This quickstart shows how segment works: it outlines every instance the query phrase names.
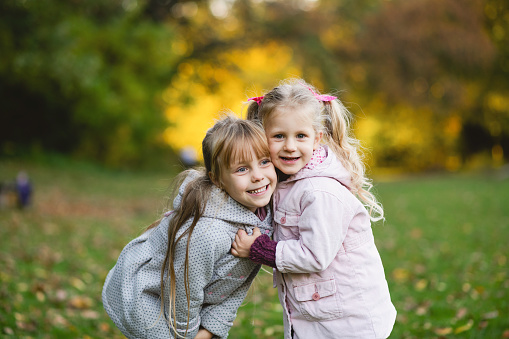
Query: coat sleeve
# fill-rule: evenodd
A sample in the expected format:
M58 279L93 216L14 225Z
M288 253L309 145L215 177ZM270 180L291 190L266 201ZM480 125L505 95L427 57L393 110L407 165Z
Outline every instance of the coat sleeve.
M235 289L229 294L225 296L225 298L221 303L205 305L201 312L201 322L202 326L218 337L226 338L230 329L231 328L236 317L238 308L240 307L248 291L250 286L257 274L261 265L257 265L256 267L242 285ZM239 260L249 260L247 259L236 259Z
M301 201L301 209L302 213L298 222L299 238L295 239L279 241L276 248L276 264L279 271L283 273L305 273L320 272L326 269L330 265L342 246L352 214L349 208L334 194L330 192L321 190L315 190L304 195Z
M175 320L172 313L169 316L173 322L176 320L177 329L180 335L184 335L187 328L187 334L186 338L194 338L202 323L201 312L204 302L205 288L212 279L216 263L223 252L221 243L217 242L215 238L210 237L210 232L214 232L214 225L215 219L202 218L191 236L188 267L189 279L189 308L186 293L186 285L184 281L184 273L185 249L187 245L187 237L182 238L179 242L176 249L177 254L175 263L177 280L176 289ZM186 325L189 318L189 326ZM164 300L168 304L169 300Z
M156 228L146 232L139 237L131 241L122 251L116 264L109 273L104 284L102 294L103 304L105 309L112 320L127 338L170 338L168 326L164 316L161 312L160 293L160 273L166 250L167 239L166 232L168 221L166 217Z

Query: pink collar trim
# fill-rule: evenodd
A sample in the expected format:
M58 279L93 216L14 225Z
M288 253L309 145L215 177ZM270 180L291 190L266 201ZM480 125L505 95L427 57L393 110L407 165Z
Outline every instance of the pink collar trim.
M310 160L304 167L306 169L313 169L320 164L325 160L327 156L327 152L323 146L321 146L314 151Z

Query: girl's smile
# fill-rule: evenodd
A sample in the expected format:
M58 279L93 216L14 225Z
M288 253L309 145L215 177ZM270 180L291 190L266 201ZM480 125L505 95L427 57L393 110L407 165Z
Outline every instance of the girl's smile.
M322 132L316 132L313 127L313 122L306 107L285 107L278 108L272 113L265 126L265 130L269 146L270 154L275 167L282 171L284 174L291 175L295 174L309 162L315 149L317 148L322 137Z
M267 192L267 190L269 187L269 185L267 185L265 186L255 190L249 191L247 192L250 194L257 195L261 195Z
M280 158L283 162L292 163L296 162L301 158L299 157L280 157Z
M221 174L221 187L235 200L249 209L253 212L258 208L266 206L269 202L276 185L277 179L274 167L269 158L257 158L253 150L251 160L244 160L233 164Z

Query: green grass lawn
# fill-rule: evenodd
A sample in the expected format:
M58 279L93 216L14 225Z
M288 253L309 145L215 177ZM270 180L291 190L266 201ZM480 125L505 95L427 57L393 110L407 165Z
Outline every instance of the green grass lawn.
M35 189L33 205L27 211L4 207L0 212L0 336L18 338L123 338L103 310L100 296L104 279L124 246L165 210L167 189L173 173L136 173L105 170L90 165L67 162L47 162L43 165L27 162L0 161L0 180L12 179L21 168L27 170L33 181ZM377 191L386 210L386 222L374 226L375 238L384 264L393 302L398 310L398 317L391 338L509 338L509 250L509 181L493 174L449 175L403 179L389 182L376 182ZM230 333L230 338L283 338L282 315L269 267L265 268L256 279Z

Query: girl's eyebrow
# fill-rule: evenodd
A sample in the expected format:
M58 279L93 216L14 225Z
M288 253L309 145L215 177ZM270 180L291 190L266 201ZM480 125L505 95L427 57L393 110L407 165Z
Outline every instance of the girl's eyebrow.
M240 160L242 161L237 161L233 162L230 164L230 168L239 167L248 166L248 163L251 161L244 160Z

